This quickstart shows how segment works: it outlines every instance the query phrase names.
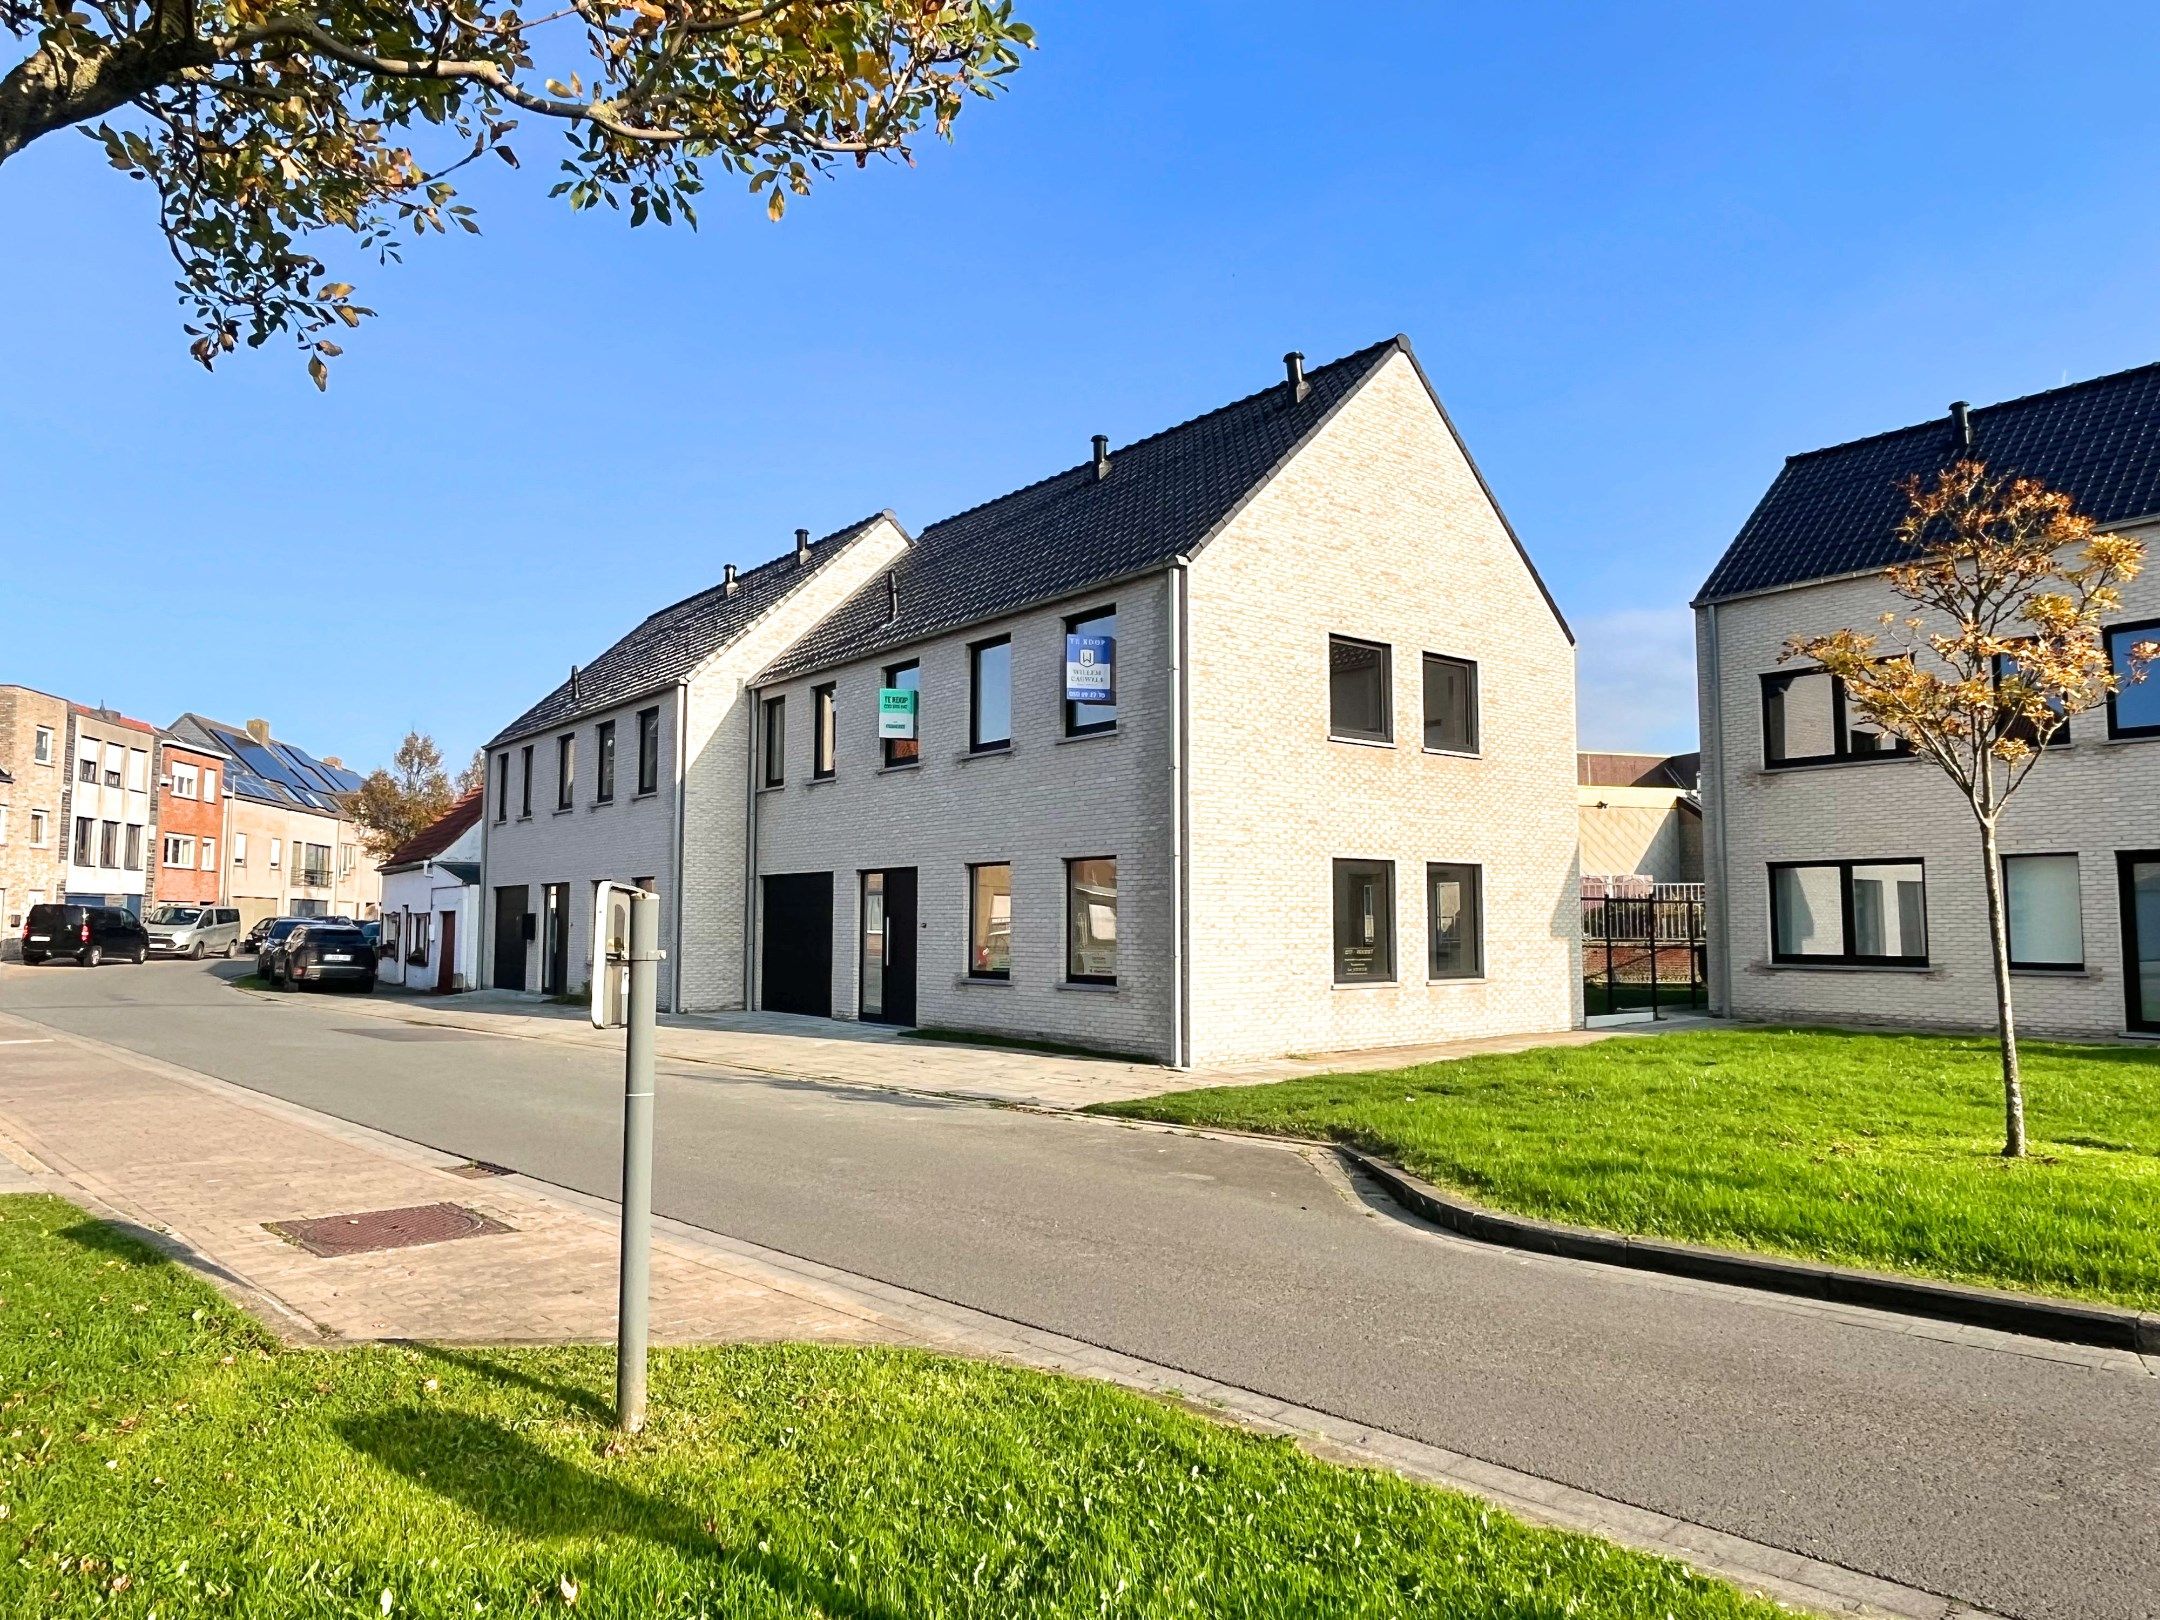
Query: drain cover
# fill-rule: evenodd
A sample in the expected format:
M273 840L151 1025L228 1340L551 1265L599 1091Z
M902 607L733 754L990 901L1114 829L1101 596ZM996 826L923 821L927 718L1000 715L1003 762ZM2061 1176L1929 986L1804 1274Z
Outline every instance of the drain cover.
M446 1202L427 1205L264 1224L267 1230L319 1257L335 1257L429 1244L512 1231L508 1226L467 1207Z
M452 1028L409 1027L386 1028L340 1028L337 1032L361 1037L393 1042L464 1041L486 1038L478 1033Z
M448 1174L465 1179L483 1179L507 1176L514 1173L510 1168L484 1161L471 1161L449 1168Z

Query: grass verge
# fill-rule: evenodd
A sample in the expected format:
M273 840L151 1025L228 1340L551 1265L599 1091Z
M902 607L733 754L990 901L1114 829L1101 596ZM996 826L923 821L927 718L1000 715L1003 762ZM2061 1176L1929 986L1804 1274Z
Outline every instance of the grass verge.
M1373 1153L1490 1206L1571 1223L2148 1309L2160 1305L2160 1054L2143 1048L2024 1044L2031 1158L2001 1160L2001 1091L1994 1043L1977 1039L1792 1030L1724 1030L1605 1041L1366 1073L1192 1091L1097 1106L1096 1113L1337 1141Z
M653 1356L652 1427L633 1439L606 1427L612 1359L594 1348L281 1350L254 1322L132 1240L54 1199L0 1198L0 1368L8 1411L0 1461L0 1613L53 1617L586 1615L650 1617L1352 1613L1768 1619L1781 1612L1679 1566L1586 1538L1533 1529L1466 1498L1316 1461L1284 1441L1252 1436L1102 1385L912 1352L789 1345L665 1351Z

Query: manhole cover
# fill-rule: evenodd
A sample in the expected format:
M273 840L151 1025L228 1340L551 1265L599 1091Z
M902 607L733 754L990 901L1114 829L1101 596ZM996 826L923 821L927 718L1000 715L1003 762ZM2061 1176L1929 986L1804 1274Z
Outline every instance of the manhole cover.
M465 1206L445 1202L411 1207L264 1224L267 1230L319 1257L335 1257L429 1244L512 1231L510 1227Z
M507 1176L514 1173L510 1168L484 1161L472 1161L449 1168L448 1174L466 1179L483 1179Z
M444 1028L396 1027L392 1028L341 1028L337 1032L361 1037L393 1042L459 1041L485 1038L475 1032Z

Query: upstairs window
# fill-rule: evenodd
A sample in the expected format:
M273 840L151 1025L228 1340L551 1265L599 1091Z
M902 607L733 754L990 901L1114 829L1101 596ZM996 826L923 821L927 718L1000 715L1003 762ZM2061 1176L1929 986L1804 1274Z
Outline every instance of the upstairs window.
M904 736L882 736L883 758L887 767L919 763L921 731L920 667L918 662L912 661L888 667L884 672L883 688L913 694L914 702L909 735ZM880 724L882 734L885 719L881 704Z
M575 732L558 736L557 742L558 764L558 810L567 810L573 808L575 752Z
M1382 983L1394 981L1393 863L1385 861L1339 859L1333 862L1334 914L1334 979L1337 984Z
M528 744L521 749L521 802L520 819L530 818L532 814L532 799L534 752L534 745Z
M507 752L496 756L495 762L496 768L495 820L499 823L507 821L509 796L508 792L509 756Z
M761 731L762 785L766 787L782 787L785 779L785 700L783 696L772 696L761 700Z
M1423 655L1424 748L1435 751L1472 754L1479 752L1477 668L1474 662L1428 653Z
M174 761L171 772L171 792L174 797L184 799L197 799L199 792L199 775L196 765Z
M218 796L218 772L214 767L204 766L201 771L201 796L204 803L215 803Z
M1330 736L1336 739L1384 743L1392 741L1392 721L1390 701L1390 650L1386 645L1337 636L1329 637Z
M611 719L599 722L596 728L596 802L603 803L611 802L615 795L616 723Z
M34 762L43 765L53 764L55 734L52 728L41 726L35 728L34 739Z
M2005 737L2018 739L2030 745L2036 742L2036 728L2020 716L2004 723L2001 734ZM2018 659L2012 654L1998 654L1992 663L1995 680L1999 683L2018 673ZM2048 746L2067 746L2071 740L2071 725L2065 721L2057 725L2049 739ZM2051 698L2047 701L2050 709L2060 716L2061 708L2060 703Z
M660 712L657 706L640 711L637 717L638 735L637 793L642 795L657 791L657 776L659 765Z
M2108 701L2109 736L2131 738L2160 736L2160 665L2148 665L2144 681L2132 680L2131 655L2134 649L2145 643L2160 642L2160 619L2111 627L2106 633L2109 657L2119 685Z
M94 785L98 782L98 763L95 754L81 757L78 762L78 778L81 782Z
M970 752L994 751L1010 747L1012 735L1011 671L1012 667L1012 645L1010 636L1002 636L973 644L969 650L970 674Z
M1827 671L1817 669L1763 675L1762 692L1765 764L1774 767L1905 756L1909 747L1852 710L1843 683Z
M73 864L80 867L90 867L93 863L94 819L78 816L75 820L75 833L73 851Z
M813 779L822 780L832 778L836 772L837 748L837 717L836 684L826 683L813 688L813 718L814 734Z
M1863 862L1777 863L1770 868L1772 908L1772 959L1779 963L1835 965L1925 966L1928 961L1924 867L1922 862Z
M247 861L247 835L243 832L233 833L232 854L233 865L237 868L245 868Z
M1066 637L1064 735L1079 736L1111 731L1117 726L1117 651L1118 621L1116 608L1111 606L1068 618L1065 622ZM1082 688L1074 683L1076 673L1081 675L1088 691L1101 696L1074 696Z

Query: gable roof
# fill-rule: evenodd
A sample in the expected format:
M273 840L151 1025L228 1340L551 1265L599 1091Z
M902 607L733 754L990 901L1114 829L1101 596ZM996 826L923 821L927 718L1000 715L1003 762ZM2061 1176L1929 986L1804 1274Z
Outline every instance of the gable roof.
M760 685L849 662L1159 569L1200 550L1394 354L1407 356L1489 501L1492 495L1403 336L1398 335L1308 371L1309 393L1297 402L1287 381L1110 452L1110 472L1098 480L1091 459L927 527L885 576L869 583L757 676ZM1567 625L1495 500L1491 504L1565 632Z
M343 766L333 766L290 743L273 738L260 743L243 727L236 727L187 712L166 729L185 744L226 756L226 791L255 801L342 817L337 795L359 789L363 778Z
M811 543L808 565L798 564L794 550L740 574L732 595L724 582L654 612L585 667L578 669L575 690L568 678L488 741L488 748L653 694L687 676L879 521L898 522L888 510L859 521Z
M387 873L415 866L442 853L477 823L482 812L483 790L476 788L465 792L440 816L397 848L381 863L380 870Z
M1790 457L1701 589L1697 603L1882 568L1900 560L1906 550L1894 532L1908 505L1899 485L1908 477L1930 478L1963 454L1984 461L1993 472L2033 476L2075 497L2079 509L2104 526L2160 513L2160 365L2149 365L1971 410L1972 446L1960 445L1949 416Z

